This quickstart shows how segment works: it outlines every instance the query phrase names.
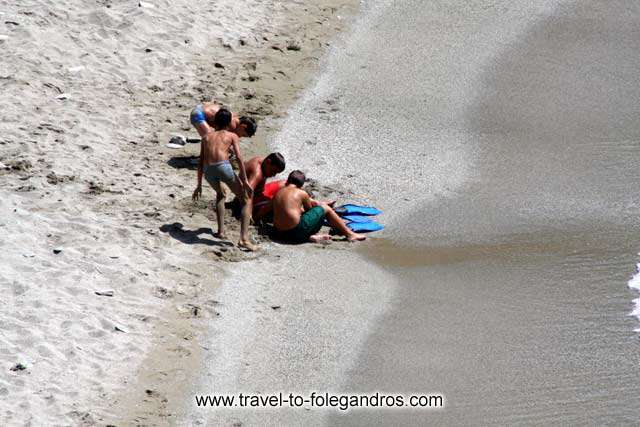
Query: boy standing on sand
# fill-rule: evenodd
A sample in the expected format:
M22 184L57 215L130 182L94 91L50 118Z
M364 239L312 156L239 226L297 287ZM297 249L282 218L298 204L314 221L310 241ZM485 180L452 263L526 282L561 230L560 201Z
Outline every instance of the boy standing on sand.
M190 122L198 132L202 139L212 128L219 130L214 123L214 118L217 112L223 107L213 102L198 104L192 111L190 115ZM255 133L257 129L257 125L254 119L246 116L238 117L233 113L228 131L235 133L239 137L252 137Z
M365 240L366 236L355 233L351 230L330 206L325 203L313 200L308 193L301 189L306 179L303 172L297 170L290 173L284 187L278 191L273 200L274 220L274 226L277 232L277 237L293 243L316 242L332 239L329 234L318 234L326 217L330 225L337 230L351 242Z
M225 240L224 223L225 195L221 187L221 182L225 183L236 195L244 203L242 209L240 238L238 246L252 251L256 249L249 239L249 223L251 215L251 205L252 189L247 179L246 173L240 150L238 134L228 131L232 118L231 112L221 107L214 116L213 123L216 131L211 130L203 136L197 175L198 184L193 194L193 200L197 200L201 196L203 174L207 181L213 188L216 193L216 212L218 227L217 237ZM234 172L229 161L229 152L231 148L239 161L240 177Z

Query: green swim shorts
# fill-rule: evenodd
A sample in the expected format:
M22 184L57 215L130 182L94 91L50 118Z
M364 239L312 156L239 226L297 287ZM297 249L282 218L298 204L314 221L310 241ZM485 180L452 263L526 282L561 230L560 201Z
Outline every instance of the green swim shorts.
M320 206L315 206L301 215L300 221L297 226L290 230L278 232L278 238L287 241L297 243L309 242L309 237L319 232L323 225L323 221L325 217L325 210Z

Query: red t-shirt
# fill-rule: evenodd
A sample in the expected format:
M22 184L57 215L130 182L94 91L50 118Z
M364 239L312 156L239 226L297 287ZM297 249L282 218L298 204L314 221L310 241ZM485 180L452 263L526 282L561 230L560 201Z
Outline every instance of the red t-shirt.
M265 184L264 189L262 193L266 198L271 199L272 199L282 186L284 186L285 180L274 180L276 181L271 181Z
M283 187L286 181L284 180L274 180L276 181L271 181L265 184L262 193L254 198L253 202L253 206L254 214L265 205L270 202L279 190L279 189Z

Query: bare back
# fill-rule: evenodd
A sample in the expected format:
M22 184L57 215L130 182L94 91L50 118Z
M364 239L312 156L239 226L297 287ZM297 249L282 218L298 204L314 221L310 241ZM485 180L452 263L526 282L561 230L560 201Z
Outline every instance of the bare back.
M222 161L229 160L229 152L233 145L237 143L238 137L233 133L226 130L208 132L202 140L201 154L202 156L202 165L204 166Z
M207 124L209 123L213 123L213 120L216 114L222 107L221 105L214 102L204 102L202 104L204 111L205 116L207 120ZM232 119L229 128L232 132L237 126L239 121L238 117L236 113L232 112Z
M222 106L213 102L204 102L202 104L205 114L206 117L212 119Z
M309 194L293 185L288 185L278 191L273 200L274 225L277 230L284 231L290 230L297 226L300 221L300 217L305 210L305 206L309 205L310 201Z

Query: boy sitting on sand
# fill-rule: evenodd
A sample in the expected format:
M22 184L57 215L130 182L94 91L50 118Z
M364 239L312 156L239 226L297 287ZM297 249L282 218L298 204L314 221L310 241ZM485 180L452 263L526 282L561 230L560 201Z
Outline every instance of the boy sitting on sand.
M278 191L273 200L274 223L277 233L277 238L294 243L315 242L332 239L329 234L318 234L326 217L330 225L352 242L367 239L364 235L354 233L328 204L313 200L306 192L301 189L306 179L303 172L297 170L290 173L284 187Z
M192 111L190 115L190 122L198 132L202 139L212 128L219 130L214 123L214 118L216 114L222 107L215 103L214 102L198 104ZM235 133L239 137L252 137L255 133L257 129L256 121L252 118L245 116L239 117L233 113L231 121L228 131Z
M218 227L217 238L226 239L224 231L224 209L225 195L221 187L222 181L243 201L240 238L238 246L252 251L256 249L249 239L248 230L251 213L251 204L252 190L247 178L240 151L238 135L228 130L233 116L230 111L220 107L213 120L213 124L217 130L209 132L202 138L201 151L197 175L198 184L193 194L193 200L197 200L201 195L203 174L216 193L216 212ZM231 148L238 159L240 170L240 177L234 172L229 161L229 152Z

